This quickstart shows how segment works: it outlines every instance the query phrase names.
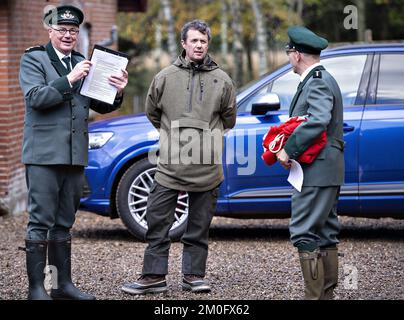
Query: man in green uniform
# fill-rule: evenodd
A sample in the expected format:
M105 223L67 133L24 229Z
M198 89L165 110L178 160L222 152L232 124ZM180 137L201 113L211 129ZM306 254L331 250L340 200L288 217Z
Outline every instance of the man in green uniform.
M210 287L204 278L208 251L208 235L209 227L215 211L218 193L218 187L224 178L221 160L224 131L235 126L236 116L235 89L232 81L207 54L211 34L206 22L195 20L184 25L181 34L181 41L184 51L172 65L164 69L155 76L149 89L146 104L146 113L150 121L160 132L159 158L155 178L155 182L150 191L147 210L147 221L148 227L146 238L149 244L145 251L142 276L134 284L125 284L121 290L133 294L162 292L167 290L165 277L168 272L168 259L170 244L169 231L174 221L174 213L177 203L177 198L180 191L187 191L189 196L189 212L186 230L181 240L184 246L182 259L183 289L195 292L209 292Z
M292 213L290 225L291 242L298 249L301 267L305 284L305 299L332 299L334 289L338 281L338 253L337 249L339 229L339 224L336 209L340 187L344 182L344 165L343 116L343 107L341 94L338 84L320 63L320 52L328 46L327 40L318 36L304 27L292 27L287 31L290 41L286 49L291 64L295 73L300 74L301 81L290 106L289 116L307 116L307 121L301 124L289 138L284 147L277 155L278 160L283 167L290 168L290 159L297 159L313 142L325 130L327 134L327 144L312 164L302 164L304 175L303 187L301 192L294 190L292 197Z
M123 90L127 83L127 72L123 70L121 74L109 78L110 84L117 88L118 94L112 106L80 95L79 90L82 79L88 74L91 63L73 49L76 44L80 26L84 17L82 11L75 7L66 5L52 9L44 15L44 21L47 26L50 42L46 45L29 48L21 58L20 73L20 84L24 95L26 108L22 157L22 161L26 166L26 178L28 190L29 218L26 236L26 259L29 284L28 299L94 299L94 297L81 291L72 284L71 273L71 242L70 229L72 228L82 192L84 177L84 168L88 160L88 120L89 108L101 113L111 112L121 106ZM47 254L53 273L51 297L46 292L43 285Z

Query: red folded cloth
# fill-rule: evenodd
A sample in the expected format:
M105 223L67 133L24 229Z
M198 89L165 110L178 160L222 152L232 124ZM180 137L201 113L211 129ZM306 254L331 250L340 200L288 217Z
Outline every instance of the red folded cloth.
M272 126L264 137L263 142L264 152L261 157L266 164L269 165L276 163L276 153L280 151L284 146L286 142L289 137L293 132L302 122L307 121L306 117L292 117L286 122L278 126ZM325 131L320 134L320 136L314 140L313 144L306 149L299 157L297 160L299 162L308 164L312 163L324 147L326 145L327 139L326 133Z

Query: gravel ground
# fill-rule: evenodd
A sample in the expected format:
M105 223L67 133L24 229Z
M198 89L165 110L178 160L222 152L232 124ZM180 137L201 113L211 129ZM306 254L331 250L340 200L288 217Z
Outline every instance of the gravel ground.
M288 220L243 220L215 217L210 232L210 247L207 271L207 278L212 286L212 292L208 294L193 294L181 290L181 243L173 243L170 252L168 283L169 291L163 294L138 296L127 295L120 290L123 283L130 282L138 278L142 267L142 260L145 244L134 239L119 220L113 220L85 212L79 212L73 231L73 277L78 287L95 295L98 299L121 300L127 299L138 300L193 300L206 299L210 300L229 299L239 300L300 299L303 288L297 253L288 241ZM340 250L346 255L340 260L340 284L336 291L336 299L381 300L404 300L404 220L396 220L387 218L375 220L371 219L341 217L342 226ZM18 300L26 298L27 279L25 272L25 253L17 250L17 246L24 246L24 237L27 215L0 217L0 299L14 299ZM357 286L355 286L355 274L352 270L357 270Z

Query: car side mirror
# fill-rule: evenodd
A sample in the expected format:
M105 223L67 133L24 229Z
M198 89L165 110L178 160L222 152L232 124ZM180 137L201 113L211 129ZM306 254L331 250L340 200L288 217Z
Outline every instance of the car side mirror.
M264 94L258 95L254 100L252 104L251 114L254 115L265 115L270 111L275 111L280 109L280 101L279 96L275 93L266 93Z

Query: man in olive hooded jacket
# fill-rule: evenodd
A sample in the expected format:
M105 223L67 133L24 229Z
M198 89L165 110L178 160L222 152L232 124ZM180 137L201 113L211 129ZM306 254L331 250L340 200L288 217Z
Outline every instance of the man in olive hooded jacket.
M186 230L181 240L184 246L182 259L183 289L195 292L210 292L210 287L204 279L208 252L208 232L216 206L219 185L224 180L222 167L223 133L235 125L236 115L235 89L231 79L207 54L209 41L211 37L210 30L205 21L195 20L184 25L181 34L181 43L184 49L182 53L174 63L157 74L154 78L149 89L146 104L146 115L160 134L159 156L154 184L151 188L148 201L147 214L148 229L146 235L148 246L145 251L142 275L135 283L123 285L122 290L132 294L164 292L167 288L165 277L168 272L168 259L170 244L169 231L174 221L174 215L179 192L186 191L189 196L189 212Z

